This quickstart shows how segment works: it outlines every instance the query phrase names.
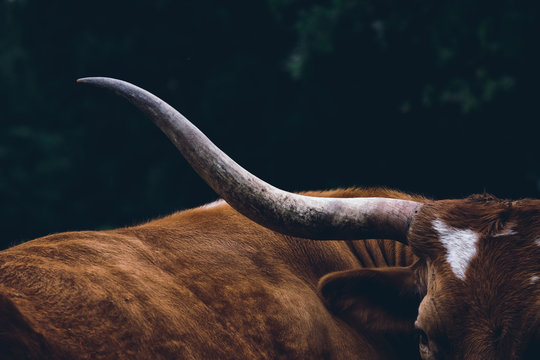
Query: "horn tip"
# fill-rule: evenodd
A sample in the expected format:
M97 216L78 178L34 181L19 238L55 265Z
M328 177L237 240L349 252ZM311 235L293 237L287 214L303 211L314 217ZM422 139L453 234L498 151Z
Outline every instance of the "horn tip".
M136 88L135 86L127 82L118 79L107 77L83 77L85 78L80 78L76 80L77 83L86 84L115 91L121 95L129 92Z
M83 77L85 78L80 78L75 81L78 83L85 83L94 84L101 83L108 80L114 80L114 79L103 77Z

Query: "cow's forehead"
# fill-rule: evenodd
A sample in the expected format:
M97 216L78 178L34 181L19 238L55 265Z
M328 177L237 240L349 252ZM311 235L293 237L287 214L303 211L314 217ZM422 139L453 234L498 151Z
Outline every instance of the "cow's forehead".
M510 351L527 346L529 334L535 334L540 324L540 202L536 200L511 201L471 199L427 203L412 222L409 242L413 250L420 258L419 274L420 286L425 295L419 310L419 322L431 336L445 335L437 337L443 347L445 338L452 344L461 344L463 351L473 351L480 343L492 351Z
M536 200L508 201L481 198L438 201L426 205L414 220L409 237L409 241L413 249L421 258L426 257L435 261L431 263L447 267L452 276L461 281L466 281L470 267L474 265L478 268L475 274L480 275L495 272L520 273L530 282L537 283L540 275L540 202Z

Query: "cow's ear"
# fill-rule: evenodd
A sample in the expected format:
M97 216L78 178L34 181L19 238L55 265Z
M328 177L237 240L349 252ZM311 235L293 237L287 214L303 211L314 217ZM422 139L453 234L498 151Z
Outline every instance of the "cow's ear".
M415 272L409 267L391 267L376 269L358 269L331 273L324 276L319 282L319 291L330 311L364 334L376 337L411 339L414 335L414 322L417 316L418 309L421 299L417 289Z

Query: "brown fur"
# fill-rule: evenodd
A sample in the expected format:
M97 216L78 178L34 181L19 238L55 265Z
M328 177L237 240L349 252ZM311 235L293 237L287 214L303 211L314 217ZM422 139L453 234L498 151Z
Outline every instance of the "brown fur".
M400 358L390 339L373 341L370 335L357 331L327 310L317 293L317 282L324 274L367 266L377 267L410 265L415 259L408 247L388 241L317 242L283 236L253 223L225 205L187 210L135 227L99 232L84 231L49 235L0 252L0 345L11 352L0 354L10 358L31 359L53 358L60 359L171 359L218 359L290 358L379 359ZM424 200L387 189L349 189L307 193L316 196L347 197L377 196Z

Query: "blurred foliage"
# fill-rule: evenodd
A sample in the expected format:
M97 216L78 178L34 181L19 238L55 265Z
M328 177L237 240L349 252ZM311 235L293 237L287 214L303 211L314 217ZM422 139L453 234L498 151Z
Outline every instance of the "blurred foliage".
M86 76L110 76L128 80L153 92L175 106L242 165L265 180L289 190L321 189L342 186L387 186L437 197L456 197L486 191L502 197L538 197L540 169L535 128L539 113L536 103L540 59L536 50L540 3L515 1L339 0L316 1L298 0L237 1L199 0L133 0L80 2L61 0L0 0L0 212L3 247L47 233L69 230L106 228L136 223L183 208L199 205L216 197L189 168L159 131L128 104L112 95L75 84L75 78Z

